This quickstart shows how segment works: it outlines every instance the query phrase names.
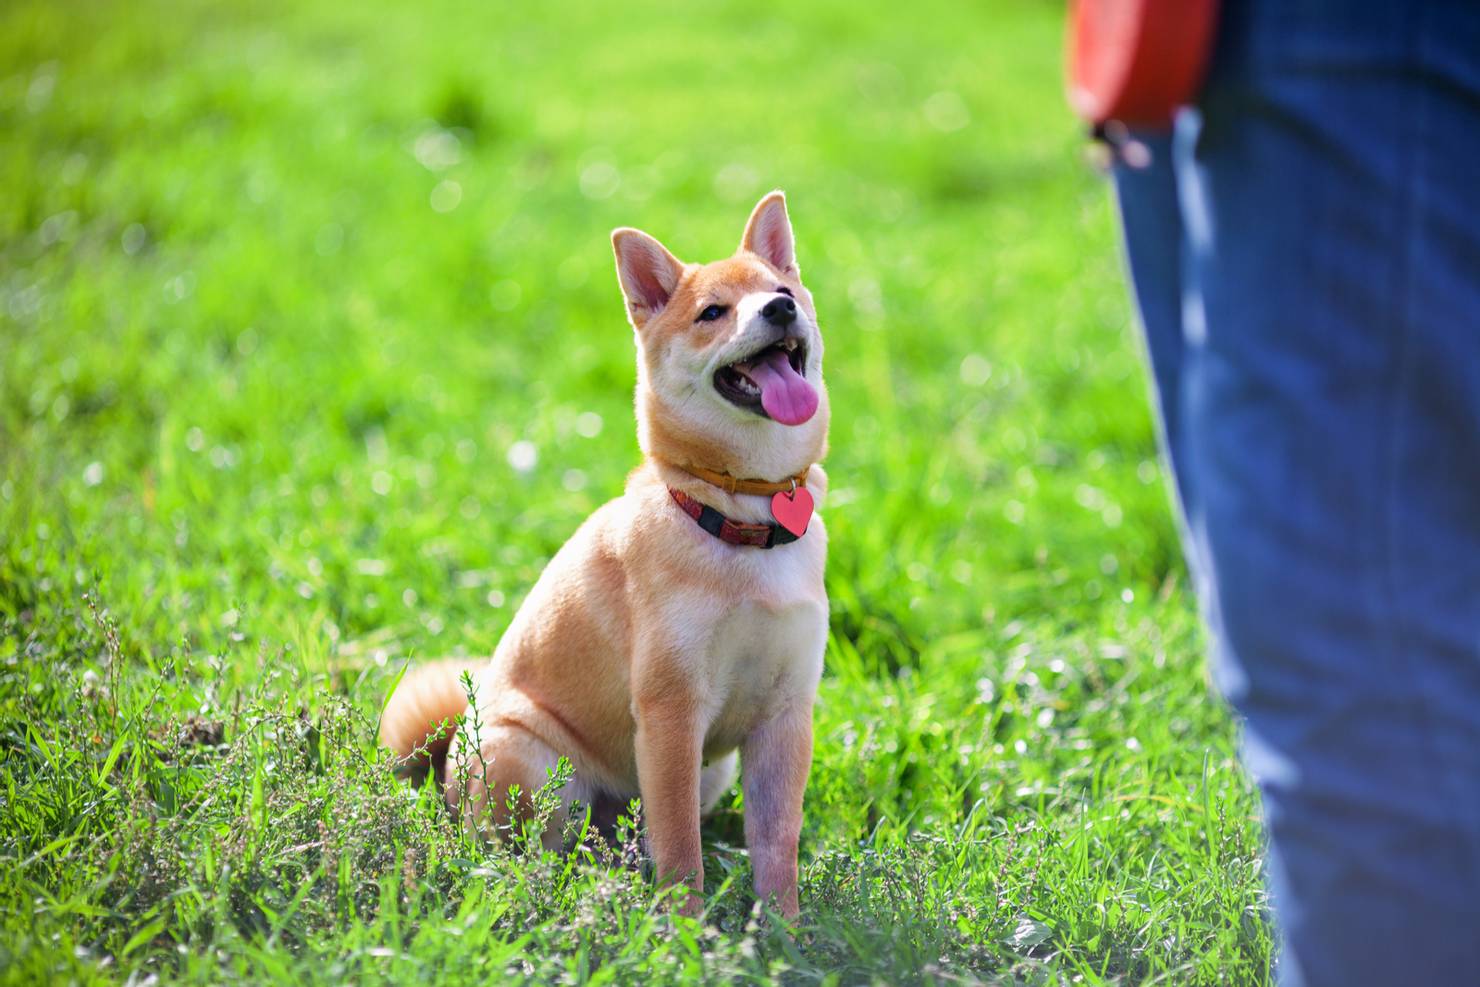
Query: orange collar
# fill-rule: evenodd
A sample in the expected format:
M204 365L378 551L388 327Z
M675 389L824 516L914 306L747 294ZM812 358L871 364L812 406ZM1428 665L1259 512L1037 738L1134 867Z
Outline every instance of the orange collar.
M686 473L720 488L731 494L744 494L767 495L784 492L789 493L800 487L805 487L807 474L810 467L805 468L795 475L778 482L756 479L738 478L726 473L696 467L673 464L677 468Z

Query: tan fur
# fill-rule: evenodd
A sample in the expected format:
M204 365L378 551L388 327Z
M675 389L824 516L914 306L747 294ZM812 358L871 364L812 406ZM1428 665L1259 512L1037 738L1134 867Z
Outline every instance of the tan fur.
M404 674L383 714L380 725L380 742L399 754L401 773L411 777L422 777L430 767L444 762L454 731L456 718L467 709L468 700L460 681L464 672L477 673L486 662L474 659L446 659L411 668Z
M827 532L818 516L801 540L769 550L725 544L702 530L672 500L667 488L678 488L737 521L770 521L769 497L728 494L676 468L689 464L762 479L780 479L814 464L825 452L828 406L821 374L822 342L811 297L800 281L783 198L778 191L757 204L735 257L706 265L683 265L650 236L624 228L613 233L619 274L638 345L637 420L644 461L629 477L623 495L599 508L552 558L477 678L477 750L466 729L452 741L445 790L450 806L466 806L467 824L493 830L510 822L503 792L513 783L527 793L540 787L560 756L570 759L575 777L561 792L563 806L642 797L650 851L660 878L703 889L699 821L733 782L737 751L745 765L746 831L758 892L791 918L797 915L797 843L811 751L811 713L827 631L827 602L823 582ZM819 392L819 411L803 425L787 426L728 404L712 387L713 370L751 352L763 327L756 310L782 286L793 292L808 341L806 377ZM409 675L387 706L381 738L404 758L438 719L463 710L449 688L431 683L456 677L451 666L432 666ZM824 471L812 465L806 484L820 506L827 491ZM711 303L731 306L723 319L698 323L695 314ZM552 820L545 839L553 846L562 817Z

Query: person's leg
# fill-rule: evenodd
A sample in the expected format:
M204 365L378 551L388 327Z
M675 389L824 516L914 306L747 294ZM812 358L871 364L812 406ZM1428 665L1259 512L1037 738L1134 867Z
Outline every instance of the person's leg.
M1184 242L1170 135L1147 132L1133 135L1147 151L1150 159L1143 167L1133 167L1116 158L1111 171L1120 212L1124 254L1132 282L1153 382L1159 441L1164 458L1172 468L1178 499L1184 506L1195 496L1188 471L1177 469L1183 435L1180 410L1184 350L1182 309L1183 305L1182 273Z
M1204 564L1216 679L1245 718L1246 761L1261 787L1272 841L1271 876L1285 941L1282 975L1287 984L1471 983L1480 966L1480 235L1480 7L1462 2L1226 4L1212 77L1198 111L1179 118L1175 151L1187 252L1178 462L1198 489L1186 512L1195 555Z

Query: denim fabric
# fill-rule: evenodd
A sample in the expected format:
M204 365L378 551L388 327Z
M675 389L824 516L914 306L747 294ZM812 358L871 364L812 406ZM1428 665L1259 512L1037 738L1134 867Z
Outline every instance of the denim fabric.
M1171 137L1146 137L1154 161L1147 170L1115 169L1126 247L1158 394L1164 446L1176 476L1187 553L1212 635L1214 680L1244 719L1244 757L1261 790L1271 841L1269 876L1285 942L1279 972L1285 985L1480 984L1480 4L1469 0L1227 2L1208 81L1197 108L1182 112Z

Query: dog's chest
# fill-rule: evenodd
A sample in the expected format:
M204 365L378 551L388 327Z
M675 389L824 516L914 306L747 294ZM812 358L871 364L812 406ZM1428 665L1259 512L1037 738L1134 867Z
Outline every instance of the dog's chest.
M753 729L799 697L811 698L820 674L827 627L826 601L810 598L797 600L745 600L734 605L715 623L704 664L704 688L710 720L704 747L708 757L737 748Z

